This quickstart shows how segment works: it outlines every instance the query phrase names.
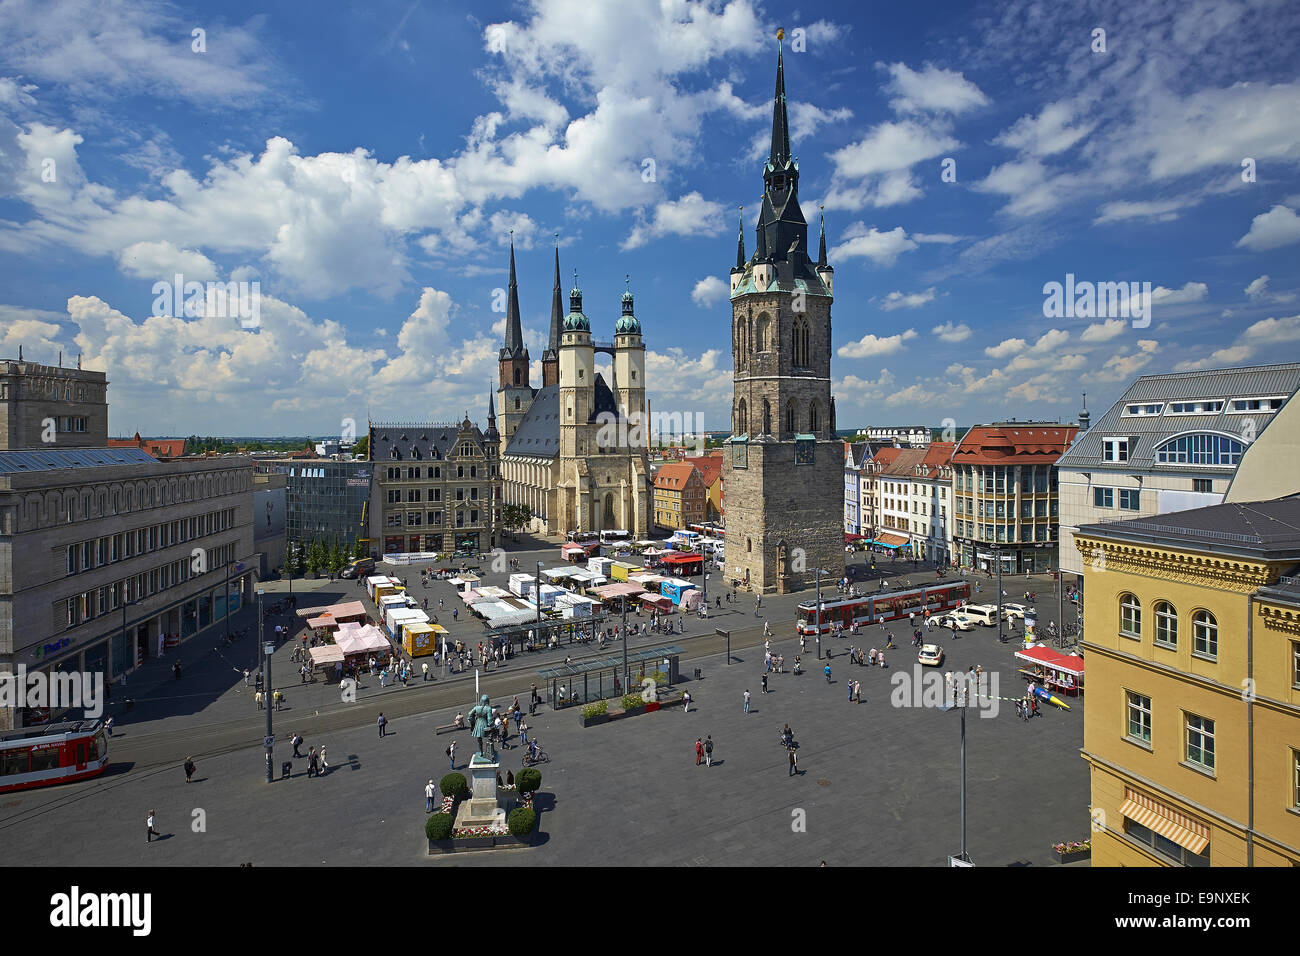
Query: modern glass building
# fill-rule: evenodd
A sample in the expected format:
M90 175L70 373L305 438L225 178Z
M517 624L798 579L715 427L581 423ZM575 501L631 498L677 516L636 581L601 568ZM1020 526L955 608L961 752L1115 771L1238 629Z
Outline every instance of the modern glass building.
M327 545L337 536L340 546L346 547L359 538L369 542L367 527L367 512L373 468L368 461L341 461L326 459L303 459L277 464L274 469L285 476L286 498L286 537L290 543L301 543L315 539Z

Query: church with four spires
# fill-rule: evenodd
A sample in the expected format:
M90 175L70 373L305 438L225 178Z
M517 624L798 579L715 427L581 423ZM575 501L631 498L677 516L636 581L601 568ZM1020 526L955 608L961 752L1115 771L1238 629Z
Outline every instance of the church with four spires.
M574 280L567 313L563 311L558 247L556 253L549 339L541 361L541 388L531 386L529 353L523 341L516 276L514 247L511 243L505 341L500 353L497 404L504 503L529 506L534 519L527 530L548 535L577 531L625 530L641 539L648 533L651 502L646 421L645 348L631 290L624 292L612 342L593 340L591 321L583 312L583 293ZM596 370L596 354L608 355L612 361L612 383Z

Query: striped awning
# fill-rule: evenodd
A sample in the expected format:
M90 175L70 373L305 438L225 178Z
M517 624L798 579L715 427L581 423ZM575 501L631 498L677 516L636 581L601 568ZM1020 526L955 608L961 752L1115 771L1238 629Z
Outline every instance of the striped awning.
M1210 832L1208 827L1164 804L1131 788L1125 788L1126 800L1119 809L1122 815L1174 842L1194 854L1200 854L1209 843Z

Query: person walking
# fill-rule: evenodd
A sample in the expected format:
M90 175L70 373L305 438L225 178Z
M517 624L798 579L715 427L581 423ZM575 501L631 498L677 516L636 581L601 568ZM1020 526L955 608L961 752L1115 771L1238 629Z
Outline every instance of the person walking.
M250 686L250 678L251 674L249 669L245 668L243 671L243 675L245 686Z
M824 669L825 678L829 685L832 681L832 672L831 665L827 664Z
M787 748L788 752L788 764L789 768L788 772L788 776L793 776L798 773L797 764L797 758L796 751L793 745L792 745Z
M319 766L318 761L319 759L314 746L309 748L309 753L307 759L307 775L309 778L314 776L319 778Z
M105 719L104 728L107 733L108 738L114 737L112 732L114 724L114 718L110 716Z
M186 776L185 782L188 784L191 780L193 775L196 771L196 765L193 761L192 755L187 757L184 763L184 768Z
M850 680L846 682L848 686L848 696L847 698L848 702L852 702L854 694L854 680Z
M703 762L704 754L704 748L702 738L697 738L697 741L695 749L696 759L696 765L699 766Z
M426 662L422 662L422 667L423 681L427 682L429 678L429 668L427 660Z
M328 770L327 754L326 747L322 746L319 753L320 763L320 767L316 776L323 776L325 771Z
M854 698L857 703L861 704L861 688L860 681L856 680L854 682Z
M692 699L689 692L684 692L683 698L684 702L684 713L688 713L690 705Z
M706 767L712 767L713 742L710 734L706 738L704 745Z
M744 711L747 715L750 711L750 702L751 696L750 692L747 688L744 693Z
M147 842L152 842L152 837L157 836L161 837L161 835L155 828L155 810L149 809L147 817Z
M449 758L450 767L451 771L455 769L455 762L456 758L455 754L457 745L455 740L453 740L447 749L446 754Z
M768 677L766 673L761 676L761 691L764 695L768 693Z
M303 742L303 738L299 734L295 732L291 739L291 743L293 750L293 758L300 758L303 756L300 752L300 748Z
M426 813L430 813L434 812L436 788L432 779L430 779L425 787L426 805Z
M377 723L379 730L379 737L382 739L386 734L387 717L381 712L378 718Z
M284 697L283 693L277 688L272 695L274 702L276 711L279 712L282 708Z

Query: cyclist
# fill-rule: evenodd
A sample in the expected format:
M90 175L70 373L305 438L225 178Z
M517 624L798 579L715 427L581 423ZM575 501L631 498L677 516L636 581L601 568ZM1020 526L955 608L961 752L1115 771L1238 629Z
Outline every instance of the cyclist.
M529 757L531 762L536 762L538 749L538 740L535 738L529 741Z

